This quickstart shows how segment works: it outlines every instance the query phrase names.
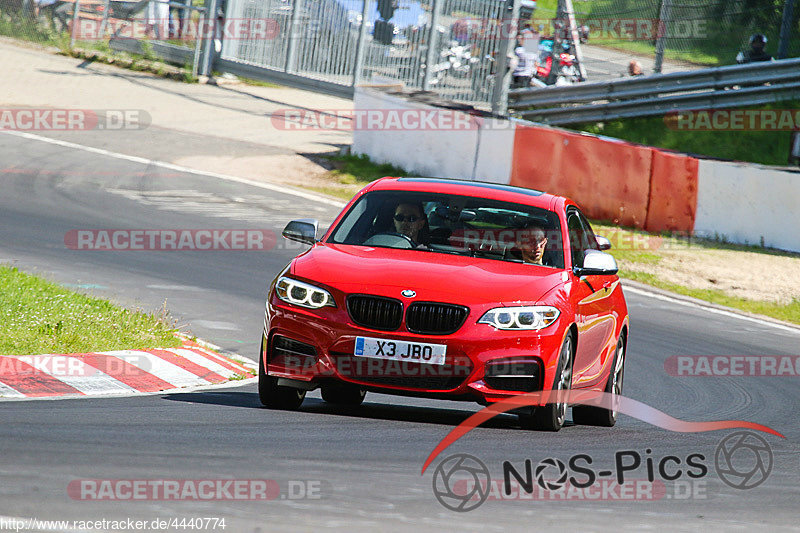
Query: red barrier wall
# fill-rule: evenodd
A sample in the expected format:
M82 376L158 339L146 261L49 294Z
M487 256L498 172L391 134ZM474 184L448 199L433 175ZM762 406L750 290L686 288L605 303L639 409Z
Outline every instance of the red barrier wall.
M697 208L698 174L699 163L696 158L684 155L653 150L652 166L650 184L650 196L645 227L647 231L655 232L667 230L672 231L692 232L694 230L695 216Z
M589 217L641 228L645 225L649 200L652 149L623 142L618 142L545 127L517 126L510 184L544 191L569 197L579 204Z
M579 204L589 217L656 232L661 230L693 232L697 207L698 175L698 159L686 155L664 152L654 148L600 138L553 128L517 125L510 184L544 191L569 197Z

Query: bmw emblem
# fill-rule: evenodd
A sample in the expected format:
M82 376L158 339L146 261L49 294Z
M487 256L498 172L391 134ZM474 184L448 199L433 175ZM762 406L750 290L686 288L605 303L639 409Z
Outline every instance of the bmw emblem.
M412 290L410 290L406 289L408 290L403 290L401 293L402 296L408 298L412 298L416 296L416 292Z

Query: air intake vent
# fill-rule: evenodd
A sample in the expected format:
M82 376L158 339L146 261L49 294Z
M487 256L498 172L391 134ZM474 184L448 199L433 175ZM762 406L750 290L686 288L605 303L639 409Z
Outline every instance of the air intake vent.
M409 331L420 334L439 335L444 335L453 333L461 327L469 314L469 309L465 307L451 304L426 302L417 302L410 305L406 314L406 326Z
M388 331L397 330L400 326L402 319L403 310L402 303L398 300L394 299L368 295L350 295L347 299L347 306L348 312L352 320L357 324L361 326L373 329Z

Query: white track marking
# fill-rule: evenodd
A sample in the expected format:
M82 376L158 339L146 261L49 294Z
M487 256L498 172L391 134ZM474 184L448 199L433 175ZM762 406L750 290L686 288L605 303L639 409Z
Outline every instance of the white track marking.
M763 326L767 326L800 335L800 328L793 327L761 319L740 314L730 311L719 309L694 302L692 302L640 289L625 285L623 280L623 291L676 304L703 310L711 313L755 323Z
M218 360L233 366L237 368L242 368L243 370L247 370L247 366L241 362L234 360L230 358L226 358L213 352L209 350L203 349L199 349L204 353L210 357L214 358ZM258 368L256 364L255 368Z
M237 375L236 373L215 362L204 356L190 350L177 348L165 350L184 358L191 362L227 378Z
M25 398L25 395L12 388L4 383L0 382L0 398Z
M129 350L103 352L107 355L117 357L168 383L177 387L184 387L198 384L198 380L208 382L190 372L168 362L152 354L143 351Z
M284 194L291 195L337 207L343 207L345 203L311 193L285 187L239 177L212 172L202 171L165 162L134 156L60 140L25 132L6 130L0 130L1 133L23 138L44 142L55 145L84 151L123 160L196 175L216 178L249 185Z

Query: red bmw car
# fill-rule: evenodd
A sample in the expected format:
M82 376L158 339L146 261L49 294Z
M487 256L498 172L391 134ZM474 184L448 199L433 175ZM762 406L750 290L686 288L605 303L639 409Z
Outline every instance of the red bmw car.
M265 407L298 409L308 391L320 388L325 402L360 405L367 391L423 397L470 400L486 404L527 392L579 388L621 394L630 321L614 258L603 251L610 248L609 240L596 236L581 210L569 199L528 189L478 182L423 178L385 178L368 185L353 198L320 240L315 219L290 221L283 233L286 238L310 244L312 248L293 259L272 283L268 295L260 354L259 395ZM564 425L568 404L550 403L517 413L523 427L556 431ZM574 423L613 426L618 414L613 410L575 405L572 412Z

